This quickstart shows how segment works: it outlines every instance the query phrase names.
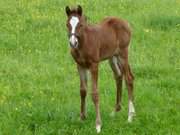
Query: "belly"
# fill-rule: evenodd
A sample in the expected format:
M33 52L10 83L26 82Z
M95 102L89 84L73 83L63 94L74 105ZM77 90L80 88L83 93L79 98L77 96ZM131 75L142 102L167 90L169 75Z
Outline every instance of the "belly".
M113 56L118 54L119 53L119 49L118 44L115 38L114 39L107 41L103 41L103 43L101 43L100 52L100 59L102 60L107 59Z
M118 42L116 34L113 29L109 28L105 28L107 29L103 29L101 33L100 40L101 38L100 45L100 57L102 60L107 59L111 57L117 53L118 53L119 46L118 48Z
M89 59L84 59L86 58L82 56L80 52L79 54L79 52L72 49L71 52L71 54L77 64L85 68L89 68L90 64L90 63Z

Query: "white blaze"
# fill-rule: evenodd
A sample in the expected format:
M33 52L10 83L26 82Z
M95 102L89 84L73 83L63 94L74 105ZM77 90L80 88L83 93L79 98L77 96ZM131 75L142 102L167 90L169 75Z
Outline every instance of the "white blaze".
M76 34L75 33L75 32L77 25L79 22L79 18L74 16L72 16L70 20L70 23L72 30L71 29L71 34ZM74 44L78 41L77 38L73 35L70 37L70 42L72 45L76 45Z
M70 20L70 22L72 29L71 34L74 34L75 32L76 27L79 21L78 17L72 16Z

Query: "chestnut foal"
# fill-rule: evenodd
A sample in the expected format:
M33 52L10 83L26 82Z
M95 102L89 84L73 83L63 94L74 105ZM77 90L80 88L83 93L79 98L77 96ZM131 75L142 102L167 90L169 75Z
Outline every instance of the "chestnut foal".
M92 99L94 103L96 111L96 129L98 133L101 131L101 121L99 105L98 83L98 66L100 61L108 59L111 67L113 71L116 82L117 92L115 111L119 111L121 108L122 83L123 76L125 79L128 91L128 97L129 101L128 105L129 109L128 114L128 121L131 122L133 117L135 113L133 102L133 80L134 78L129 65L128 60L128 48L131 36L131 32L129 27L128 22L114 17L108 17L104 19L100 24L94 25L87 24L86 20L82 13L82 7L78 5L77 9L70 9L68 6L65 8L68 19L67 20L67 26L69 34L69 41L71 48L71 53L73 57L77 64L78 71L80 76L80 85L81 107L81 114L80 112L81 119L85 119L85 103L87 84L87 70L89 70L91 74L92 84Z

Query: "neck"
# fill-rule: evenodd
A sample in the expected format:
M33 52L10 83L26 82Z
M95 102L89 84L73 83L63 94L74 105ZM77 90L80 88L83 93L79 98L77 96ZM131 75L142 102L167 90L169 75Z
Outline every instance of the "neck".
M78 49L80 49L84 46L86 39L86 34L88 29L88 25L86 24L85 24L82 29L81 32L81 34L79 40L79 45Z

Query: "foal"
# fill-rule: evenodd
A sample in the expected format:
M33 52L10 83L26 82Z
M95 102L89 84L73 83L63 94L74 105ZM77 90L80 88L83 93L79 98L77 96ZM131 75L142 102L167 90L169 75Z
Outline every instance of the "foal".
M65 8L68 19L67 21L67 25L69 36L69 41L71 48L71 53L73 57L77 64L77 68L80 76L80 85L81 107L81 114L80 112L81 119L85 119L85 103L87 84L87 70L89 70L91 74L92 84L92 99L94 103L96 112L96 129L98 133L101 131L101 120L99 106L98 81L98 68L100 61L108 59L111 67L113 71L116 82L117 92L116 100L115 111L119 111L121 108L122 83L123 76L124 76L128 91L128 101L129 101L128 105L129 109L128 114L128 121L131 122L134 115L135 111L133 104L133 80L134 78L129 65L128 60L128 48L131 36L131 32L129 27L128 22L114 17L109 17L104 19L100 24L94 25L87 24L86 20L82 13L82 7L78 5L77 9L70 9L68 6Z

